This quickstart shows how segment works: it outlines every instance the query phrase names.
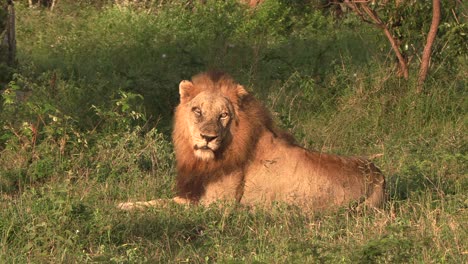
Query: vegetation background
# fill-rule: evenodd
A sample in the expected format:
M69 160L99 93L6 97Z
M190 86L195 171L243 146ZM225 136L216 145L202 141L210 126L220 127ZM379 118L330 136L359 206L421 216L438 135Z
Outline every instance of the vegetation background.
M404 9L393 5L384 6L381 13L399 39L410 66L410 78L406 81L398 75L395 58L381 30L365 24L351 12L337 13L323 1L266 0L254 9L236 1L115 1L61 0L51 9L27 1L16 1L17 67L2 72L2 97L0 113L0 259L5 263L70 263L93 262L128 263L203 263L468 263L467 90L467 43L466 8L461 0L444 1L441 22L433 52L431 68L422 93L415 91L419 58L430 23L431 5L428 1L407 1ZM380 212L356 212L346 206L334 212L304 214L299 209L279 205L267 211L228 206L207 208L173 206L129 213L117 210L116 204L123 201L173 197L174 161L170 135L172 112L178 101L178 82L206 69L220 69L228 72L255 94L271 109L278 124L293 133L301 144L311 149L346 155L382 156L374 160L387 176L390 200Z

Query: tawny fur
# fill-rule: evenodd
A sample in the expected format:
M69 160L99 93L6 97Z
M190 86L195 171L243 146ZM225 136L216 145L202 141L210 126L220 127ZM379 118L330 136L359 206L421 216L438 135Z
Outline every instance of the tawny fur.
M310 151L296 145L292 136L276 128L269 113L260 102L227 75L219 73L203 73L192 78L192 82L182 81L179 87L181 101L175 112L175 123L173 133L178 175L176 180L177 196L174 200L178 203L200 203L206 205L218 201L236 201L242 204L268 206L275 202L283 202L309 210L317 210L336 207L358 200L372 207L379 207L384 200L385 180L379 169L368 160L355 157L345 157ZM127 209L142 206L155 206L156 202L146 202L121 204L120 208Z

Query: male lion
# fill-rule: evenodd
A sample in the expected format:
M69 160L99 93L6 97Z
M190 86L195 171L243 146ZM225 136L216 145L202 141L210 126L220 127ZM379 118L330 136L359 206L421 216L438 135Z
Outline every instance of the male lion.
M269 205L276 201L298 206L306 210L317 210L336 207L354 201L362 201L367 205L374 207L380 206L384 200L385 178L375 165L367 160L355 157L345 157L310 151L296 145L292 136L276 128L269 113L258 100L241 86L235 83L228 75L220 73L203 73L192 78L192 82L183 80L179 85L180 103L175 112L175 123L173 134L178 174L176 179L178 196L172 200L178 203L190 203L207 205L218 200L233 201L248 205ZM123 210L161 204L161 199L147 202L125 203L119 205Z

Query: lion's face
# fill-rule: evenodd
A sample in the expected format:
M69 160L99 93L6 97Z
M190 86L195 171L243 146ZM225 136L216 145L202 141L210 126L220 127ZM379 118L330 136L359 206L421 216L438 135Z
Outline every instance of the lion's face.
M215 158L215 153L220 150L221 146L225 145L230 135L229 130L234 114L234 109L232 104L228 98L224 97L220 94L212 92L201 92L191 100L188 102L186 110L190 111L187 121L192 141L193 149L195 156L205 161L210 160Z

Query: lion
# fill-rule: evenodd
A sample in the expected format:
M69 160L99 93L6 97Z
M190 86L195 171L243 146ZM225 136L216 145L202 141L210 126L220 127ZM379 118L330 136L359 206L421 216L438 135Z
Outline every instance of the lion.
M338 207L355 202L375 208L380 207L384 201L385 179L380 170L370 161L359 157L345 157L307 150L297 144L292 136L276 127L268 110L250 93L226 74L209 72L194 76L191 81L182 81L179 86L180 102L175 111L173 138L177 167L176 189L178 194L172 201L181 204L194 204L209 205L218 201L233 202L251 206L269 206L278 202L314 211ZM121 203L119 207L126 210L144 207L161 205L161 199L147 202Z

